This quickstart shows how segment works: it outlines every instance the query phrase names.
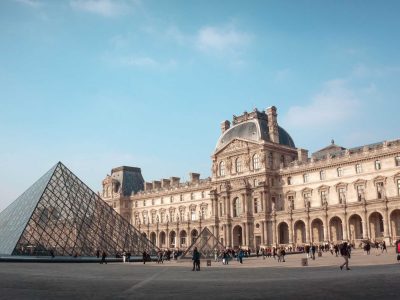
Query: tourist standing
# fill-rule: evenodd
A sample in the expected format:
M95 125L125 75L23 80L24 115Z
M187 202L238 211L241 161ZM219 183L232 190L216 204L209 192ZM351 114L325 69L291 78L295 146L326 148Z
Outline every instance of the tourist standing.
M238 255L239 261L242 265L243 261L244 251L241 249L240 248Z
M200 254L197 249L197 247L195 247L193 253L192 259L193 263L193 267L192 271L195 271L196 268L196 271L200 271Z
M350 255L349 248L346 241L341 245L340 252L345 261L341 266L340 264L340 269L342 270L344 266L346 266L346 270L350 270L349 266L348 266Z

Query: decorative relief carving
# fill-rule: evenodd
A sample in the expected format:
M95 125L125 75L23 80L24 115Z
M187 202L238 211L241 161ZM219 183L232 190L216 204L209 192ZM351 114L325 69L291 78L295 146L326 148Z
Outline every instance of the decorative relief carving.
M235 140L230 143L225 149L224 151L228 151L227 152L245 148L248 146L248 143L244 141L238 140L235 139Z

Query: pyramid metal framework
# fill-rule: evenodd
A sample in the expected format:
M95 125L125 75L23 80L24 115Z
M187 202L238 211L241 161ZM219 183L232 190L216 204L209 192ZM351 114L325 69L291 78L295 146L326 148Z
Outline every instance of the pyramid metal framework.
M197 247L198 252L199 250L201 258L214 258L215 252L219 253L225 250L225 246L220 242L218 240L211 232L207 227L204 227L197 238L190 246L182 255L181 258L191 258L194 248Z
M88 256L94 256L97 250L104 251L109 255L115 255L124 251L129 251L133 255L141 255L143 250L152 255L157 254L158 248L97 195L66 167L60 161L3 211L0 214L0 254L7 255L50 255L69 256L73 255Z

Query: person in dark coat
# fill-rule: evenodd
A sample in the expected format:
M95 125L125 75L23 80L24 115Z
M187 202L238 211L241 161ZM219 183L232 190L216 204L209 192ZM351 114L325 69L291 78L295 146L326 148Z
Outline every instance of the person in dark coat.
M197 247L195 247L193 253L192 259L193 263L193 267L192 271L195 271L196 268L196 271L200 271L200 254L197 249Z
M105 251L103 251L102 254L102 258L100 262L100 264L104 264L103 263L107 264L106 259L107 255Z
M143 251L142 255L143 259L143 263L144 265L147 259L147 255L148 256L146 251Z

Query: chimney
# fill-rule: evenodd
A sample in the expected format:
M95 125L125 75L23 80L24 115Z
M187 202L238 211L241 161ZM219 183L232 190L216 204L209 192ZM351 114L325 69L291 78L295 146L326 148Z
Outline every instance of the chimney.
M161 182L162 187L164 188L168 188L170 185L170 180L168 179L162 179Z
M303 162L307 162L308 160L308 150L299 148L297 148L298 156L298 161Z
M178 177L170 177L170 185L173 186L179 186L180 180L180 178Z
M200 178L200 174L198 173L189 173L190 182L192 183L196 183L199 182Z
M221 132L222 134L230 128L230 122L227 120L226 120L222 122L221 125Z
M279 135L277 119L277 114L276 112L277 110L275 106L274 106L267 108L266 113L267 114L268 128L270 141L274 143L279 143Z
M158 181L154 180L153 183L153 189L157 189L161 188L161 181Z
M145 182L145 191L149 191L153 189L153 184L150 182Z

